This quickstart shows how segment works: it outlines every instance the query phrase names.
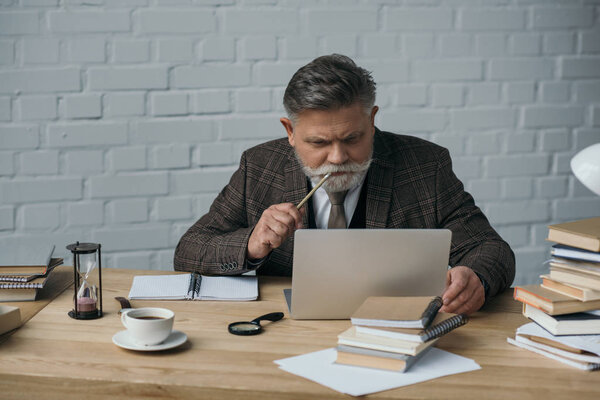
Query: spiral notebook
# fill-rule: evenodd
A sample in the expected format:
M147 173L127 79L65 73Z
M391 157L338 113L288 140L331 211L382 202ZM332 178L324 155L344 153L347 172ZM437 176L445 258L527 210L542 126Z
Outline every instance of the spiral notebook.
M53 269L63 263L63 258L52 258L45 273L41 274L37 273L26 275L0 275L0 289L9 288L42 288L45 281L40 279L48 276Z
M439 313L431 326L424 329L398 328L378 327L377 328L365 326L356 326L356 332L382 337L395 338L410 341L419 342L423 343L442 336L463 325L468 322L468 317L463 314L456 315L449 313Z
M258 281L256 276L204 276L194 273L187 274L161 275L153 275L135 276L128 297L133 300L153 299L158 300L208 300L231 301L250 301L258 299Z
M373 296L367 298L351 317L352 323L355 327L358 334L372 335L384 338L396 339L423 343L443 335L463 325L469 320L465 314L456 315L451 313L443 313L439 312L442 302L440 297L427 296L391 297L381 297Z

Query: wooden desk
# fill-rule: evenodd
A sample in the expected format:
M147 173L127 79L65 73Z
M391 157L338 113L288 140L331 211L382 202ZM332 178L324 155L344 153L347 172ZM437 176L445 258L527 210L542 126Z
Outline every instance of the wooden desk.
M261 278L261 301L239 303L196 301L135 301L134 306L162 306L176 311L175 329L188 333L189 341L180 348L158 353L147 353L124 350L114 345L111 340L116 332L123 329L117 314L119 307L113 296L127 296L134 275L154 272L105 269L103 275L105 317L97 320L77 322L66 315L72 307L72 292L64 292L36 315L29 322L0 345L0 397L14 399L75 399L118 398L137 399L240 398L283 399L350 398L325 387L278 369L274 360L336 346L337 335L351 325L349 321L295 321L287 318L266 328L266 333L252 337L237 337L227 333L227 324L234 321L251 319L268 312L284 311L285 305L282 289L290 286L290 280L281 278ZM569 399L600 398L600 373L584 372L509 345L505 337L514 337L515 328L527 321L520 313L520 304L512 300L509 293L504 293L471 319L470 323L438 341L438 347L473 359L482 366L481 370L441 378L372 395L373 398L441 398L450 399L483 398L487 399L526 398Z
M68 287L72 286L73 280L73 266L60 266L55 268L48 280L47 284L43 288L39 290L35 301L7 302L3 302L0 304L11 306L19 307L21 318L21 325L25 324L29 320L52 301L55 297L62 293ZM15 330L0 335L0 343L4 342Z

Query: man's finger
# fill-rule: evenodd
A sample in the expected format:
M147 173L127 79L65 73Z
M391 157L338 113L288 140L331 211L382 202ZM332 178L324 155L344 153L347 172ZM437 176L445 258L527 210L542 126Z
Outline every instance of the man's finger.
M451 280L450 285L446 289L442 296L444 306L450 304L459 293L464 289L467 284L467 280L463 277L457 274L457 276L451 276Z
M291 227L288 225L276 219L272 219L267 225L268 230L269 230L278 236L283 240L285 240L293 231L293 224Z
M469 289L467 289L457 297L457 300L448 305L444 307L441 311L445 312L460 313L470 314L477 311L484 304L485 298L483 288L479 282L474 282L468 287L473 288L469 295L463 298L463 294L466 294ZM462 300L466 298L466 300L461 303L461 299Z
M272 207L278 211L290 215L294 220L296 225L301 225L302 223L302 216L296 206L291 203L280 203L282 204L277 204L273 206Z
M457 310L470 301L475 293L477 287L466 286L453 300L446 305L447 309L452 310ZM456 313L458 311L449 311Z
M471 299L459 307L453 312L458 314L462 313L467 314L471 314L477 311L480 307L481 306L479 297L477 296L472 296Z
M297 223L295 219L289 214L282 212L277 212L272 215L273 219L279 223L285 225L288 229L290 232L290 234L296 229Z
M285 240L281 235L274 231L269 227L268 226L263 238L265 240L264 244L265 243L269 246L271 250L279 247L283 241L284 240Z

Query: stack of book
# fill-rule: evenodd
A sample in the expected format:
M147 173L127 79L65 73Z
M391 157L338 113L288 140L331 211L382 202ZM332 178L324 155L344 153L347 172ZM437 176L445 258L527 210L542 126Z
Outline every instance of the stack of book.
M508 342L516 346L555 360L568 365L574 367L584 370L600 370L600 335L562 335L564 336L553 335L535 323L528 323L518 328L516 332L515 339L507 338Z
M442 304L440 297L427 297L368 297L351 318L353 326L338 336L337 358L336 363L340 364L404 372L414 364L430 349L440 336L467 322L467 317L462 314L437 313Z
M585 302L587 301L600 300L600 217L549 226L548 240L556 242L552 249L552 257L550 261L550 274L542 276L544 286L550 289Z
M600 217L597 217L549 226L548 240L556 243L551 249L550 272L541 276L542 284L519 286L515 287L514 298L523 303L523 314L548 332L551 339L539 340L540 336L519 334L519 329L514 340L509 338L509 342L577 367L584 369L597 369L600 365L600 349L596 349L597 353L588 354L587 362L573 356L588 351L582 348L577 349L578 353L564 350L565 345L557 338L562 335L600 335Z
M52 258L55 245L38 245L36 246L0 246L0 302L21 301L32 301L36 299L38 290L43 288L50 277L51 273L55 267L62 264L63 258Z

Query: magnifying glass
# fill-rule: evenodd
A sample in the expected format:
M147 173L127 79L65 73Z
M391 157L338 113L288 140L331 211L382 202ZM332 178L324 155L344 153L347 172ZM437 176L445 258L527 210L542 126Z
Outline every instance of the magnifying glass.
M258 334L262 332L262 327L259 322L265 320L274 322L282 319L284 315L282 312L274 312L259 317L251 321L247 321L235 322L228 325L228 330L231 334L240 335L254 335Z

